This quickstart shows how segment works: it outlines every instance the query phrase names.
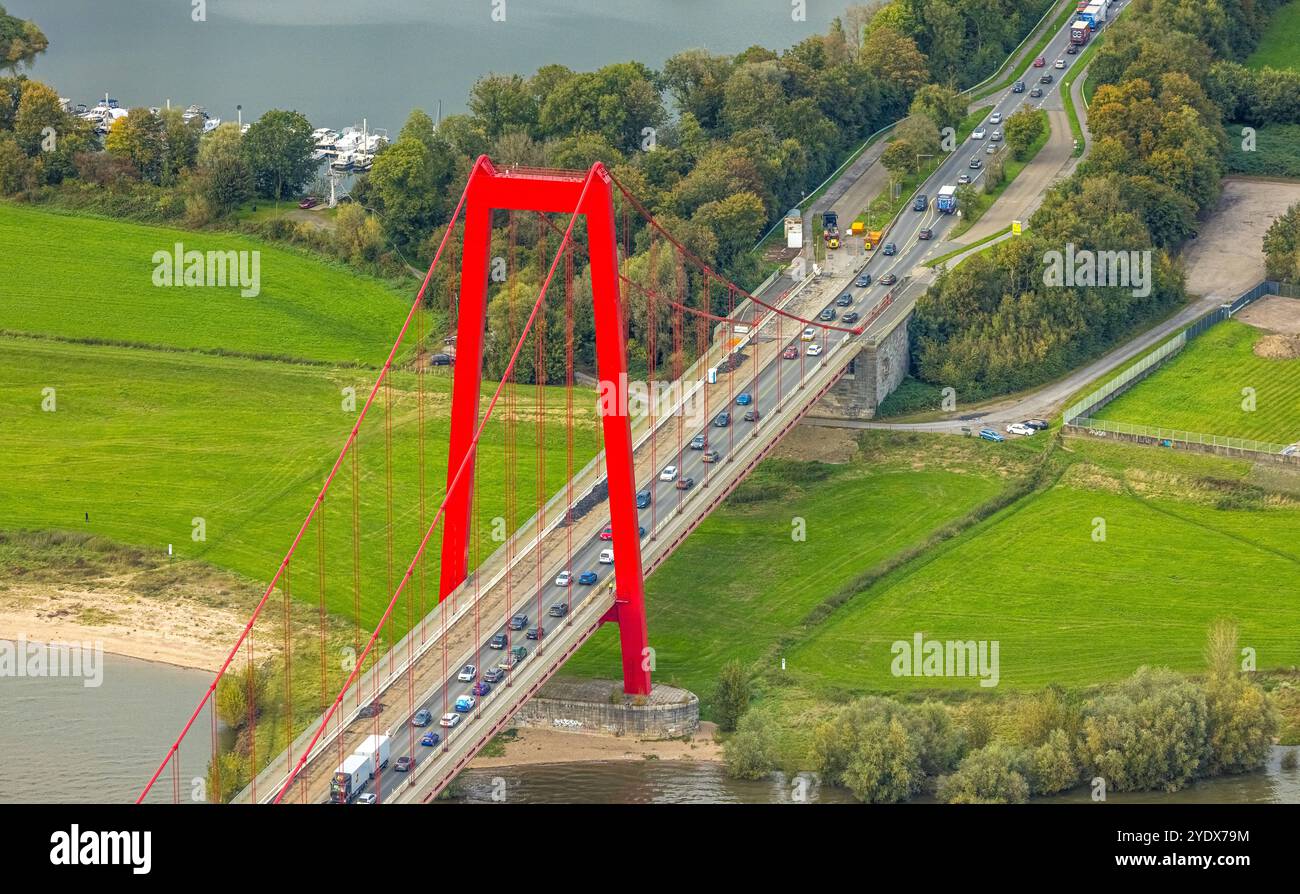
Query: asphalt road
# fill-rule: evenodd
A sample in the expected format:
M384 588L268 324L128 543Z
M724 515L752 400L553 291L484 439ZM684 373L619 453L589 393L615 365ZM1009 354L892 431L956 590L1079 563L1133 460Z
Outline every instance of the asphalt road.
M697 487L706 486L712 465L704 462L705 451L688 448L694 435L705 433L710 448L718 451L724 462L738 439L755 434L755 427L763 425L762 412L798 388L802 378L821 357L807 355L809 345L825 346L844 333L818 330L811 341L804 341L796 323L783 324L780 341L783 349L796 348L795 358L771 360L748 382L733 378L728 384L728 405L704 407L678 416L678 449L656 455L654 481L637 481L638 490L650 490L652 503L638 512L647 537L655 535L685 495L675 487L678 479L693 478ZM889 272L901 278L919 264L955 222L957 216L941 214L933 206L939 185L956 184L959 174L967 173L977 183L985 171L968 167L972 156L986 162L988 139L968 139L942 163L923 188L931 203L925 212L904 211L884 240L895 244L899 251L890 257L877 248L863 268L872 275L873 285L846 291L854 298L850 307L836 307L836 294L828 294L825 306L835 310L837 318L852 310L865 318L889 290L878 281ZM531 659L536 643L525 639L523 631L509 631L504 618L482 624L474 682L455 679L461 668L449 669L451 677L414 710L428 709L434 718L426 728L412 727L413 711L400 719L392 733L390 766L363 790L377 792L382 803L405 781L405 775L393 770L399 756L413 756L421 762L436 751L419 744L424 733L433 731L444 737L457 735L460 727L450 730L438 726L438 718L454 709L455 700L469 693L479 677L507 653L486 647L495 634L506 633L509 649L524 645ZM553 603L579 604L590 589L575 582L584 571L595 571L602 582L614 566L600 563L598 554L610 544L595 538L574 547L571 569L575 583L562 588L549 581L515 605L515 613L527 615L529 628L539 622L559 625L564 619L547 616ZM1068 41L1068 25L1042 52L1048 64L1042 69L1030 68L1024 93L1007 92L995 99L995 110L1005 118L1029 101L1037 106L1058 89L1063 71L1051 67L1058 57L1071 64L1075 57L1064 54ZM1029 91L1045 71L1055 76L1041 99L1030 99ZM725 428L714 424L718 412L730 411L732 421ZM670 465L678 469L673 480L661 480L660 473ZM391 705L379 722L383 728L394 724ZM761 416L756 422L743 421L743 413L756 408ZM737 405L732 395L749 394L752 402L747 406ZM933 232L933 240L919 240L919 231L928 226ZM982 125L989 133L1005 125ZM491 700L496 694L495 689L479 702ZM724 372L717 381L729 380Z

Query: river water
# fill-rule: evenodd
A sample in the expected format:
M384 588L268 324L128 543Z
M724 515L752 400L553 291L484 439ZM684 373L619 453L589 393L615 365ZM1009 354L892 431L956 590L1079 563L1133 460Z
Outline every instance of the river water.
M470 86L489 72L530 74L542 65L560 63L579 71L633 59L654 67L681 50L698 47L732 53L756 44L780 50L821 31L848 5L848 0L808 0L806 20L793 21L790 0L504 0L505 21L493 21L495 0L210 0L205 21L192 21L190 0L4 0L9 13L36 21L50 40L51 48L36 61L30 75L49 82L64 96L91 106L107 91L125 107L200 104L214 116L232 120L240 103L246 122L272 107L301 110L316 126L340 128L368 118L369 126L396 132L413 106L447 114L464 111Z
M210 673L104 654L101 685L87 688L82 679L70 677L0 677L0 802L120 802L134 800L156 768L212 679ZM194 777L204 776L211 747L211 727L207 712L181 750L181 800L189 800ZM160 781L159 796L170 801L173 782L170 771Z
M818 786L810 776L801 776L801 784L778 773L759 781L728 780L720 764L697 762L644 761L557 764L522 768L471 769L461 774L457 800L474 803L493 803L502 792L507 803L559 804L576 802L602 804L649 803L855 803L848 790ZM1280 765L1285 748L1275 748L1264 772L1201 781L1176 793L1150 792L1126 794L1111 793L1106 800L1111 803L1300 803L1300 770L1281 770ZM1084 803L1092 800L1089 789L1079 789L1066 794L1035 800L1042 803Z
M123 802L135 799L212 679L209 673L105 654L101 686L88 688L77 678L0 677L0 802ZM797 782L777 774L760 781L729 780L717 763L646 760L556 764L468 771L461 775L459 801L491 803L501 790L510 803L851 803L853 798L844 790L818 786L810 775ZM1193 803L1300 802L1300 770L1281 770L1282 748L1276 748L1264 772L1201 782L1177 793L1111 794L1112 802ZM191 801L196 777L203 777L211 744L210 716L205 712L181 750L180 800ZM170 769L160 780L151 800L172 800L174 783ZM1079 802L1090 800L1087 789L1042 801Z

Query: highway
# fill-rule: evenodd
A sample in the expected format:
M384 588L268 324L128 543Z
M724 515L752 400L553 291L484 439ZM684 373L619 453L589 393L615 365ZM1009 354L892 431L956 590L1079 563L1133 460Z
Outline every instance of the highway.
M612 565L599 563L599 553L610 545L597 536L608 520L605 501L596 501L570 530L574 537L570 559L565 528L556 528L542 537L540 562L531 550L517 555L509 573L514 592L503 600L500 583L475 596L482 610L457 615L441 635L444 643L455 630L476 668L475 681L456 680L465 651L459 644L447 650L440 665L431 650L421 658L421 673L407 695L396 675L380 698L387 706L379 718L344 720L343 747L321 747L298 777L309 793L305 800L326 800L328 778L342 753L351 753L360 737L375 731L391 735L391 763L366 790L375 792L382 803L405 795L423 768L460 737L483 734L484 719L511 688L499 683L454 730L438 726L438 719L511 649L521 645L529 652L524 664L534 661L538 644L505 627L509 615L526 614L529 628L540 622L553 635L565 620L547 615L552 604L567 604L574 615L595 592L605 592ZM699 404L662 421L634 454L638 491L649 490L650 504L639 510L643 553L695 504L724 464L751 438L759 444L773 407L799 402L794 396L813 378L819 386L844 369L857 351L838 349L847 334L819 329L811 341L803 341L798 323L773 316L739 343L737 369L719 374L714 385L698 384ZM887 273L903 280L952 227L957 216L938 213L933 204L940 185L953 184L965 172L977 184L985 171L968 167L973 156L987 163L986 139L968 139L944 160L921 189L931 200L925 212L904 210L883 239L899 249L890 257L878 248L844 276L827 277L787 299L787 307L798 316L812 317L830 306L840 318L850 310L869 320L890 290L879 281ZM1040 104L1056 91L1075 57L1066 55L1068 27L1054 36L1042 53L1047 63L1043 69L1028 69L1025 93L1006 92L992 101L1004 123L979 125L989 132L1004 128L1006 118L1027 103ZM705 452L687 446L696 434L704 434L720 462L704 463ZM420 708L430 710L434 720L425 728L414 728L410 720ZM418 763L413 774L394 772L398 757L413 756ZM1040 100L1028 95L1044 72L1054 76ZM569 588L555 585L554 577L567 567L575 580ZM442 737L438 747L420 746L420 738L430 730ZM860 289L850 284L862 270L871 273L872 285ZM577 584L579 574L594 571L600 579L595 587ZM506 634L507 650L490 649L487 642L496 634ZM730 412L730 425L714 425L718 412ZM660 480L667 466L678 468L674 480ZM677 481L694 478L694 489L678 490ZM852 295L851 306L834 306L841 294ZM745 421L742 414L752 409L760 413L757 421ZM743 392L753 401L742 407L734 399ZM928 243L918 235L927 226L934 235ZM1067 61L1065 72L1052 66L1058 57ZM810 344L823 349L819 357L807 354ZM537 567L545 571L537 588Z

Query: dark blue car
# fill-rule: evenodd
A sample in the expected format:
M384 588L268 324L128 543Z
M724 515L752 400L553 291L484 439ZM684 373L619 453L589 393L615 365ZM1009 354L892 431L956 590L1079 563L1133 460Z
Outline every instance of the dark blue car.
M582 573L578 578L578 583L581 585L592 585L596 583L598 579L597 573L593 571L588 571Z
M651 492L648 490L642 490L637 493L636 498L636 504L637 508L645 508L649 506L651 502Z
M484 680L481 680L475 684L472 689L473 694L477 696L486 696L492 691L492 685Z
M419 743L423 746L430 747L437 746L440 742L440 735L436 732L427 732L421 739Z

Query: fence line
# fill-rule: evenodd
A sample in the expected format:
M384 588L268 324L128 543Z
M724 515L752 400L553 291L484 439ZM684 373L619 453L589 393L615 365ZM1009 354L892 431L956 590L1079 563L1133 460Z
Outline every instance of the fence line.
M1294 284L1263 281L1240 296L1233 302L1224 304L1197 319L1171 339L1076 403L1067 408L1062 416L1065 425L1082 425L1077 419L1092 418L1093 413L1126 391L1184 348L1187 341L1200 335L1213 326L1231 317L1258 299L1267 295L1300 295L1300 291Z
M1138 439L1147 439L1171 445L1175 442L1188 445L1194 445L1244 453L1263 453L1286 456L1300 462L1300 446L1295 444L1289 445L1182 430L1103 420L1086 417L1079 417L1068 424L1095 434L1102 433L1123 435Z
M1164 343L1065 411L1063 424L1100 436L1112 434L1142 442L1152 442L1167 446L1178 444L1232 454L1267 454L1281 462L1300 465L1300 441L1289 445L1191 431L1104 420L1091 415L1182 351L1189 339L1196 337L1264 296L1300 297L1300 285L1264 280L1229 304L1224 304L1194 321L1169 341Z

